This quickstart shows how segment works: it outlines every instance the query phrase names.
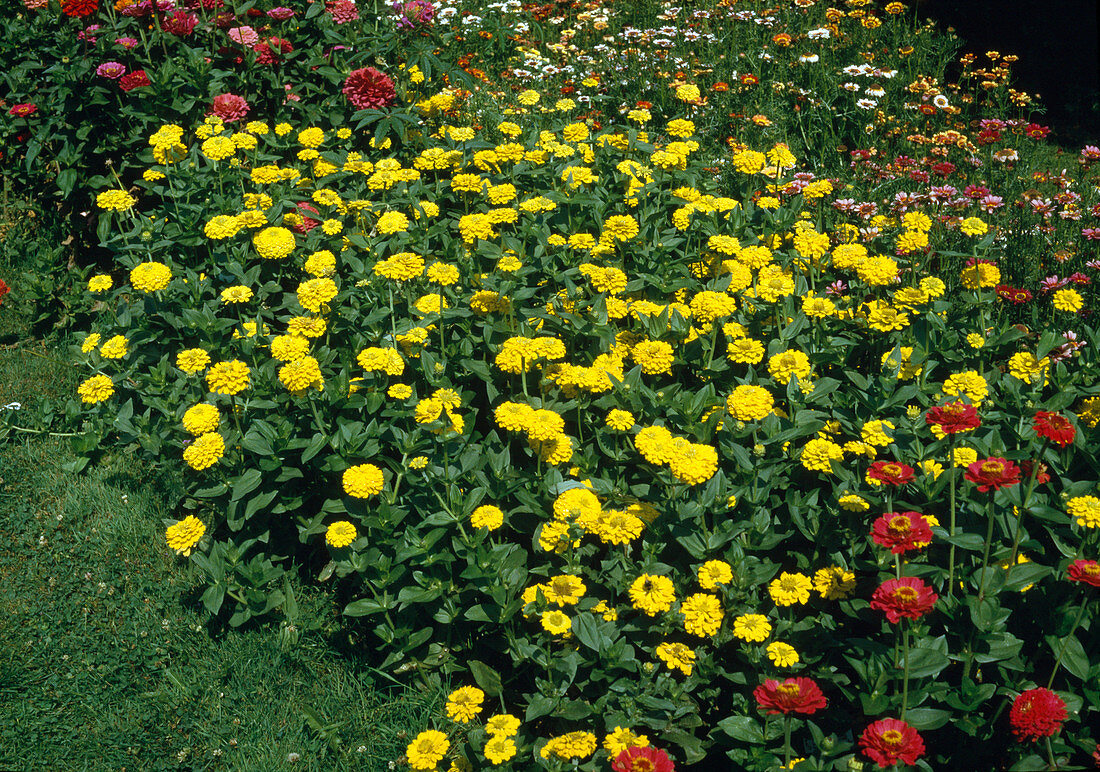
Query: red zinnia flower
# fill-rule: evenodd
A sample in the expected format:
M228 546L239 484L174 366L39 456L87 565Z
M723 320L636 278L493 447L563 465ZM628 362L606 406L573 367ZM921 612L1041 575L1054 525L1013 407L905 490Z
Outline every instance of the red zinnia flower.
M14 105L10 109L8 114L21 117L26 117L36 112L37 112L37 106L32 103L22 103Z
M939 597L923 580L913 577L902 577L904 578L887 580L874 592L870 604L871 608L884 612L889 622L895 624L902 618L917 619L930 611Z
M93 14L98 8L98 0L63 0L61 8L63 14L76 18L82 18Z
M193 32L198 20L197 16L186 11L180 10L175 10L172 15L163 18L161 26L163 31L181 37L187 37Z
M811 714L826 707L826 699L818 686L812 679L801 677L788 678L782 682L771 679L766 680L764 684L756 688L753 693L759 707L766 710L770 714L788 714L793 712L805 714Z
M869 725L861 735L859 743L864 753L878 764L879 768L888 768L900 762L912 766L925 752L925 747L922 739L917 731L905 722L895 719L883 719Z
M274 65L281 61L281 54L290 53L294 50L293 45L287 40L272 37L262 42L255 44L252 48L257 54L257 63L267 65Z
M4 296L10 292L10 288L4 280L0 279L0 304L2 304Z
M1006 486L1015 485L1020 482L1020 469L1015 463L1006 459L997 457L991 457L976 461L968 466L964 476L969 481L977 484L979 492L985 492L991 489L996 490Z
M1100 587L1100 565L1097 561L1078 559L1073 562L1069 567L1068 572L1069 579L1073 581L1085 583L1096 587Z
M378 108L387 107L395 101L396 96L393 81L387 75L372 67L367 67L354 70L349 73L342 90L344 94L356 109Z
M872 464L867 473L869 479L877 480L887 485L894 486L904 485L914 480L914 468L902 463L891 461L879 461Z
M1074 441L1076 434L1076 429L1065 416L1057 412L1045 411L1038 411L1034 419L1034 429L1038 435L1062 447L1066 447Z
M960 401L956 401L943 406L931 408L926 415L926 424L938 426L944 434L950 434L977 429L981 423L975 407Z
M617 772L674 772L675 768L674 764L666 752L652 747L630 747L623 750L612 763L612 771Z
M1018 741L1023 742L1027 740L1034 741L1042 737L1049 737L1058 733L1067 717L1066 706L1063 700L1051 690L1039 687L1025 691L1016 698L1010 711L1009 720Z
M301 224L292 226L292 230L298 233L306 234L321 224L319 220L309 217L307 213L311 213L320 216L318 210L311 204L307 202L298 202L296 206L298 210L298 214L303 218Z
M227 122L232 122L245 118L250 109L250 107L245 99L232 93L225 93L214 97L210 114L217 115Z
M920 513L914 512L897 513L891 512L880 516L872 525L872 539L878 545L889 548L894 555L925 546L932 541L933 535L926 520Z
M139 87L150 86L151 82L143 68L126 74L117 81L120 87L124 92L128 92Z
M1038 468L1035 479L1036 484L1043 484L1047 482L1051 479L1048 473L1048 467L1043 463L1031 460L1023 460L1020 465L1023 478L1030 478L1034 466L1037 464Z

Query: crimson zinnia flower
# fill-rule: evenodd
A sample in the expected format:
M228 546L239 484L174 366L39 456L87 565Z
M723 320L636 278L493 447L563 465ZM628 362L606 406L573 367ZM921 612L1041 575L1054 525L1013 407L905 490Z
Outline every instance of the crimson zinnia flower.
M1058 733L1067 717L1066 706L1063 700L1051 690L1039 687L1025 691L1016 698L1010 711L1009 720L1018 741L1035 741L1040 738L1052 736Z
M873 723L866 728L860 737L859 744L864 753L878 764L879 768L888 768L900 762L907 765L914 765L925 752L925 746L918 732L904 721L887 718Z
M21 103L13 106L9 109L9 114L20 117L26 117L36 112L37 112L37 106L32 103Z
M1050 477L1047 465L1033 460L1023 460L1020 465L1023 478L1030 478L1033 468L1037 464L1038 468L1035 479L1036 484L1043 484L1050 481Z
M257 55L257 63L267 65L273 65L281 62L281 54L291 53L294 49L292 44L288 41L283 39L273 37L258 43L252 47Z
M899 554L925 546L932 541L933 535L927 521L920 513L914 512L897 513L892 511L881 516L873 523L871 536L874 542L879 545L890 549L892 553Z
M2 304L4 296L10 292L10 288L4 280L0 279L0 304Z
M1062 447L1066 447L1074 441L1076 434L1076 429L1066 417L1057 412L1043 411L1038 411L1035 416L1033 426L1038 435Z
M390 106L395 100L396 96L393 81L387 75L372 67L367 67L354 70L349 73L342 90L344 94L356 109L378 108Z
M889 622L896 624L903 617L916 620L931 610L939 596L922 580L915 577L902 577L904 578L887 580L874 592L870 604L871 608L884 612Z
M1077 559L1069 566L1068 573L1069 579L1073 581L1085 583L1096 587L1100 587L1100 565L1097 561Z
M169 16L162 19L162 30L168 33L181 37L186 37L192 34L198 21L198 17L186 11L180 10L176 10Z
M674 772L675 768L674 764L666 752L652 747L630 747L623 750L612 763L612 771L617 772Z
M771 679L766 680L764 684L756 688L753 693L759 707L766 710L770 714L788 714L793 712L805 714L811 714L826 707L826 699L818 686L812 679L801 677L788 678L782 682Z
M125 93L137 88L151 85L151 82L146 73L142 68L128 73L118 80L119 86Z
M1020 482L1020 468L1013 462L1003 458L995 457L990 457L973 462L968 466L964 476L968 480L976 484L980 492L986 492L991 489L996 490L1006 486L1015 485Z
M981 423L975 407L960 401L956 401L943 406L931 408L926 415L926 422L930 425L938 426L944 434L950 434L977 429Z
M891 461L879 461L872 464L867 473L867 477L891 486L902 486L914 480L914 469L903 463Z
M82 18L93 14L98 8L98 0L63 0L61 8L63 14L76 18Z

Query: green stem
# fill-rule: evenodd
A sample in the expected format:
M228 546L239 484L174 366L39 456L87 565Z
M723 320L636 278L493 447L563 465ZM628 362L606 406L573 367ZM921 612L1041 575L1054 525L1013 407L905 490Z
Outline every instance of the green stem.
M903 638L904 660L902 703L900 718L904 721L907 709L908 699L909 663L909 627L908 623L903 622Z
M791 719L789 714L784 714L784 748L785 768L790 768L792 751L790 742L791 732Z
M31 434L51 436L52 437L69 437L82 436L78 433L63 433L49 432L45 430L39 430L21 427L15 425L11 425L4 428Z
M982 560L982 571L980 576L978 598L979 602L985 597L984 594L988 569L988 562L993 532L993 526L995 518L994 511L994 499L991 494L987 510L987 528Z
M1049 444L1049 439L1044 438L1044 442L1039 452L1038 457L1034 460L1025 495L1022 501L1019 513L1016 522L1011 555L1006 572L1006 582L1012 570L1016 564L1022 529L1022 521L1027 511L1035 485L1041 461Z
M955 436L953 432L949 437L949 456L948 460L949 488L949 537L955 537L956 521L956 468L954 462ZM955 574L956 546L952 540L949 550L948 598L953 598L955 586L954 578Z
M1057 767L1054 757L1050 737L1048 735L1045 739L1045 744L1049 766L1048 769L1056 771Z
M1057 673L1069 641L1073 636L1083 616L1089 600L1089 596L1085 594L1082 599L1078 612L1070 631L1062 640L1062 645L1059 652L1053 669L1047 684L1047 688L1050 689Z

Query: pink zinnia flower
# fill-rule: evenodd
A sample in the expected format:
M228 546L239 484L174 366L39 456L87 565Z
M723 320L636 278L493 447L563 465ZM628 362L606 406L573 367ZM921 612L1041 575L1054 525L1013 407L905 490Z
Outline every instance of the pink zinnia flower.
M9 111L10 115L21 117L27 117L37 112L37 106L32 103L20 103L11 107Z
M242 45L251 46L255 44L259 41L259 37L256 31L250 26L243 26L230 29L227 33L232 40Z
M208 114L216 115L228 123L245 118L251 108L245 99L232 93L225 93L214 97L211 110Z
M130 37L122 37L116 39L115 42L117 44L128 50L131 49L137 45L139 41L137 39Z
M277 20L286 20L291 18L295 15L295 11L287 7L279 6L268 11L267 14L270 18Z
M395 101L396 96L393 82L387 75L372 67L367 67L354 70L349 73L342 90L352 105L358 109L376 108L387 107Z
M96 70L96 74L101 77L113 80L117 80L126 74L127 71L126 66L118 62L113 61L109 62L105 62L99 65Z

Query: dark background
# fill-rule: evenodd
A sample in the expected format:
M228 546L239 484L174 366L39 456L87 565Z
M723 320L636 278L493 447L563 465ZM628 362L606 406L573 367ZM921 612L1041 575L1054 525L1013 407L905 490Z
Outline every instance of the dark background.
M1033 95L1038 92L1047 111L1038 121L1052 127L1055 140L1070 147L1088 144L1100 145L1100 22L1100 2L1093 0L926 0L918 3L918 14L937 20L941 28L952 27L964 41L963 51L979 54L978 67L989 62L982 56L986 50L998 50L1002 55L1015 54L1021 58L1013 66L1012 86Z

